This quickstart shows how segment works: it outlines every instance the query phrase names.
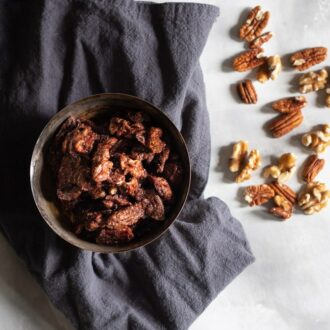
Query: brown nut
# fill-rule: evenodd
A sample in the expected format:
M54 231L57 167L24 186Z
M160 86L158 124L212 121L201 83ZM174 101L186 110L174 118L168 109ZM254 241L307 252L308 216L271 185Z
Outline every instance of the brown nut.
M292 210L288 210L290 211L285 210L281 207L272 207L269 211L269 212L277 217L281 218L281 219L285 220L289 219L292 215Z
M246 81L239 82L237 86L237 90L240 97L243 103L248 104L253 104L257 103L257 94L251 80L244 80Z
M249 44L249 48L253 49L256 48L261 48L262 45L267 42L273 37L274 33L272 32L267 32L265 33L251 41Z
M274 190L266 184L260 184L262 185L258 185L250 186L245 189L244 196L245 200L249 203L250 206L254 206L263 204L265 203L273 197L274 197Z
M242 26L239 32L241 40L245 40L249 42L261 35L262 32L266 26L268 22L270 15L269 11L263 12L262 11L260 6L257 6L251 10L246 21Z
M328 124L324 124L326 125L322 125L321 129L307 133L303 135L301 141L303 145L314 150L317 153L321 153L325 151L326 149L330 144L330 125Z
M261 158L260 153L258 150L254 149L249 153L247 160L247 161L241 172L240 172L236 178L236 183L240 183L244 181L249 180L251 177L252 172L261 166Z
M302 75L299 80L299 91L304 94L309 92L316 91L320 90L325 88L327 83L328 75L327 70L323 69L318 72L309 72Z
M240 141L235 144L234 144L233 148L232 155L229 161L229 170L232 172L238 172L241 168L247 155L248 149L248 142L246 141Z
M323 47L314 47L312 48L307 49L300 51L299 51L293 54L290 59L291 63L297 70L302 71L303 71L309 68L314 65L320 63L326 59L327 55L327 48Z
M265 63L266 59L263 55L262 50L258 48L259 49L254 49L246 51L242 53L235 58L233 62L233 68L235 71L242 72L250 70L259 66L260 66Z
M296 203L296 193L288 186L284 184L279 183L275 181L269 184L269 186L274 190L276 195L279 195L285 198L293 205Z
M326 107L330 108L330 88L327 88L326 90L326 94L325 103Z
M289 113L295 110L301 110L307 103L307 99L303 96L298 96L296 97L292 97L281 99L272 103L272 108L276 111L282 113Z
M286 113L282 114L274 120L269 124L268 128L272 135L276 138L280 137L288 133L300 125L303 121L303 116L301 111L300 110L296 110L289 113Z
M325 159L319 159L317 155L315 154L309 156L306 161L302 172L302 178L305 182L309 183L313 181L314 181L315 178L323 168L325 163Z

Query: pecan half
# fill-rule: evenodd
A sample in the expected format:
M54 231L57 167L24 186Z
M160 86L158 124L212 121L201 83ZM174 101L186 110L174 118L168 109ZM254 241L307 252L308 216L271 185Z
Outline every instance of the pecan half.
M262 185L256 185L250 186L245 189L244 196L245 200L249 203L250 206L254 206L263 204L265 203L273 197L274 197L274 191L269 185L265 184L260 184Z
M274 191L276 195L279 195L285 198L293 205L296 203L296 193L288 186L284 184L279 183L275 181L273 182L268 184Z
M270 14L268 11L264 12L262 11L260 6L255 6L257 7L253 8L249 14L247 19L240 29L239 33L240 37L240 39L245 40L250 42L251 41L257 37L260 36L267 24L270 16Z
M303 71L309 68L314 65L320 63L326 59L327 55L327 48L323 47L315 47L307 49L294 53L291 57L290 60L292 64L297 70L302 71Z
M317 155L315 153L314 155L310 155L307 159L302 172L302 178L305 182L309 183L313 181L318 174L323 168L325 163L325 159L319 159Z
M298 96L294 97L291 97L278 100L272 103L272 109L280 113L289 113L296 110L300 110L304 107L306 106L307 102L306 98L303 96Z
M107 222L106 226L109 228L116 224L124 225L129 226L133 225L139 221L144 215L144 210L141 203L140 203L135 204L130 206L124 207L112 213L107 220Z
M249 48L253 49L256 48L261 48L262 45L270 40L273 36L274 35L273 32L267 32L265 33L251 41L249 44Z
M269 212L277 217L278 217L284 220L289 219L292 215L292 210L286 210L281 207L272 207L269 211Z
M233 62L233 68L235 71L242 72L250 70L259 66L260 66L265 63L266 59L263 55L262 50L258 48L259 49L253 49L242 53L235 58Z
M289 113L285 113L281 115L274 120L269 124L268 128L273 136L273 137L277 138L282 136L288 133L300 125L303 121L303 116L301 111L300 110L296 110Z
M248 104L253 104L257 103L257 94L251 80L244 80L246 81L242 81L237 84L237 90L240 97L243 103Z

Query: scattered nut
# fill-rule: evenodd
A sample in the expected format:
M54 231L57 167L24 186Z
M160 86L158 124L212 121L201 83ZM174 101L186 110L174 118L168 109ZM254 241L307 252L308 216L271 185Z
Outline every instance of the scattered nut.
M247 163L244 166L242 170L238 175L236 178L236 182L239 183L243 182L251 178L251 174L254 170L258 169L261 165L261 158L260 153L258 150L254 149L250 151L250 152L247 159Z
M330 88L327 88L326 91L326 95L325 102L326 106L330 108Z
M288 180L292 175L296 167L296 156L292 153L288 153L284 154L280 157L278 162L278 166L274 165L271 165L265 168L263 175L266 178L271 177L278 180L281 183Z
M278 117L269 124L268 128L273 137L277 138L282 136L288 133L300 125L303 121L303 116L301 111L299 110L295 110L288 113L286 113L282 114Z
M286 211L292 211L293 206L292 205L290 201L289 201L284 197L280 195L275 195L274 199L274 203L279 207L280 207Z
M253 104L257 103L257 94L251 80L244 80L246 81L239 82L237 86L237 90L240 97L244 104Z
M325 159L320 159L319 160L318 155L314 154L309 156L306 161L302 172L302 178L305 182L309 183L313 181L318 174L323 168L325 163Z
M249 203L250 206L254 206L263 204L265 203L273 197L274 197L274 190L271 188L266 184L260 184L262 185L258 185L250 186L245 189L244 196L245 200Z
M229 161L229 170L232 172L238 172L241 168L247 155L248 149L248 142L246 141L240 141L235 144L234 143L232 155Z
M269 11L264 12L262 11L260 6L257 6L251 10L246 21L242 26L239 33L241 39L250 42L256 38L256 37L260 36L263 30L266 26L268 22L270 15Z
M256 38L250 42L249 47L250 48L252 49L257 48L261 48L262 45L267 42L273 37L274 33L272 32L267 32L262 35Z
M327 83L328 73L325 69L323 69L318 72L309 72L302 75L299 80L299 91L304 94L309 92L316 91L320 90L325 88Z
M319 130L304 134L301 141L303 145L312 149L317 153L321 153L325 151L326 149L330 144L330 125L328 124L324 124L326 125L322 125L321 129Z
M289 219L292 215L292 210L287 211L281 207L273 207L268 211L272 214L278 217L283 219L284 220Z
M275 192L276 195L279 195L285 198L293 205L296 203L296 193L288 186L284 184L279 183L275 181L273 182L268 184Z
M281 59L279 55L275 55L267 58L266 62L261 66L259 68L257 74L257 80L262 83L270 79L275 80L278 76L281 70L282 70L282 66Z
M330 192L324 183L316 182L311 182L306 185L305 188L299 196L298 200L298 204L305 214L313 214L320 211L325 207L326 207L330 196Z
M326 59L327 55L327 48L323 47L314 47L312 48L306 49L295 53L291 56L290 60L292 64L297 70L302 71L307 69L314 65L320 63Z
M274 165L271 165L266 167L263 172L263 177L266 178L271 177L275 179L276 179L280 176L281 172L278 166Z
M307 99L303 96L295 96L297 97L292 97L281 99L272 103L272 108L276 111L282 113L289 113L295 110L301 110L307 103Z
M258 48L259 49L254 49L246 51L242 53L235 58L233 62L233 68L235 71L242 72L250 70L259 66L260 66L265 63L266 59L263 55L262 50Z

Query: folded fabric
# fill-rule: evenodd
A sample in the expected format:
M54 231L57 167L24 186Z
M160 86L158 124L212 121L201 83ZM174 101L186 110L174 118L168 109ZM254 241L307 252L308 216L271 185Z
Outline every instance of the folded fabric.
M240 223L232 217L226 205L217 198L204 199L202 193L207 182L210 159L210 139L209 122L199 58L210 30L218 14L218 8L210 5L186 3L159 4L136 2L129 0L39 0L31 2L15 0L0 1L0 113L1 173L2 198L0 209L0 227L10 243L35 275L53 303L70 319L75 327L82 329L186 329L227 284L254 260ZM53 233L45 224L34 205L29 186L29 163L34 143L45 123L63 106L86 96L104 92L121 92L139 96L161 108L173 121L183 134L189 150L192 167L192 185L188 200L179 218L162 238L147 246L128 253L116 254L102 254L82 251L68 244Z

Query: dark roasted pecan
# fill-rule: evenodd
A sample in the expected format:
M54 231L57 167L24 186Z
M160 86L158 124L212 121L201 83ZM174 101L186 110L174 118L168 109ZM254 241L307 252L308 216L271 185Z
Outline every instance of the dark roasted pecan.
M157 194L154 190L150 190L146 192L145 193L142 200L142 204L144 208L145 212L145 214L155 220L159 221L163 221L165 218L165 212L164 205L162 199Z
M139 122L132 123L129 121L121 118L115 117L113 117L110 122L109 129L110 133L118 137L132 138L135 137L137 138L139 142L144 143L145 139L145 128L143 124Z
M120 165L125 174L129 174L134 177L137 178L141 178L146 177L147 173L143 166L141 161L139 160L135 160L130 158L125 154L120 154Z
M127 206L131 205L131 203L126 197L119 195L115 194L117 195L107 195L102 201L103 205L108 209L116 208L118 207Z
M116 224L109 227L110 228L105 228L101 230L96 239L97 244L103 244L107 245L125 241L129 241L134 238L133 230L128 226L120 224Z
M183 177L183 171L182 166L180 163L174 162L167 162L165 165L163 174L164 176L172 186L173 187L177 187L181 184Z
M161 138L163 134L163 132L161 128L153 127L151 127L148 132L147 138L146 145L153 153L161 153L165 146L165 144L162 140Z
M139 221L144 215L144 211L143 207L141 203L137 203L135 204L130 206L124 207L114 212L108 217L107 222L107 227L111 228L110 227L116 224L120 224L129 226L133 225Z
M101 228L103 221L103 216L101 212L87 212L85 215L84 219L85 223L85 229L88 231L93 231L98 230Z
M150 176L149 177L149 178L153 184L156 191L160 196L163 200L167 201L171 200L173 195L172 190L169 184L166 179L162 177Z

